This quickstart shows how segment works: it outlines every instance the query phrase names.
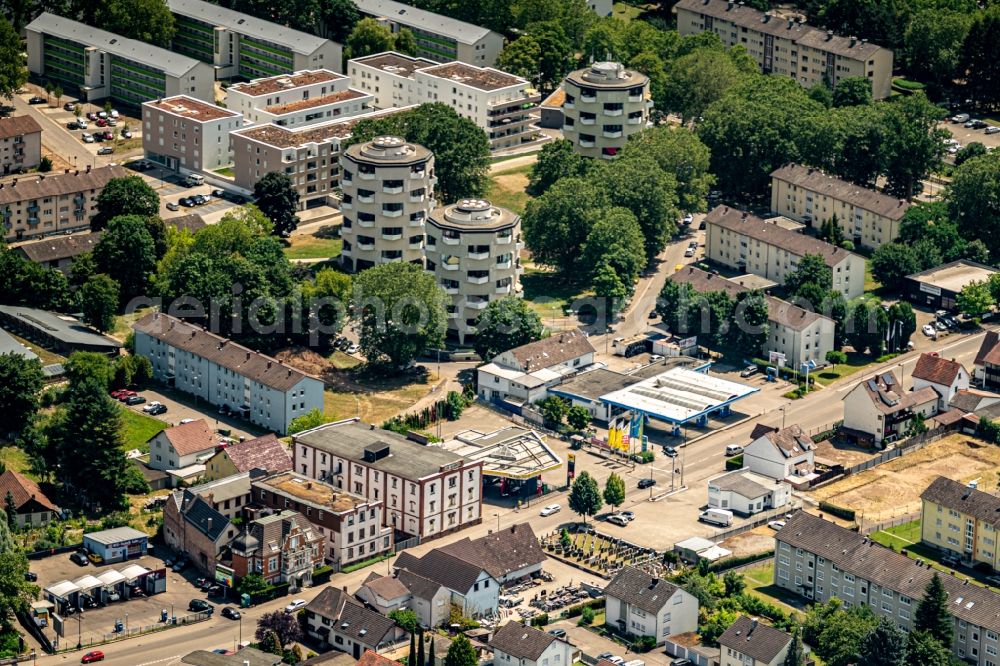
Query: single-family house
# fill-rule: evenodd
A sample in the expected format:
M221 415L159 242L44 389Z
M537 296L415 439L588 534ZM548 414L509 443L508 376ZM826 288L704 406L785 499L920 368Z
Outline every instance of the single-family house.
M364 651L369 650L379 653L392 649L406 634L393 620L366 608L344 590L331 586L324 589L305 607L306 633L315 640L319 641L321 647L340 650L352 655L359 660Z
M396 577L407 589L412 595L407 607L416 613L422 626L433 627L440 626L448 621L450 616L452 593L448 588L440 583L408 570L402 569L396 572Z
M949 406L954 409L958 409L965 413L978 413L979 411L1000 403L1000 394L972 388L957 391L949 402Z
M497 629L488 645L494 652L493 666L566 666L572 664L574 648L568 642L539 629L516 622L508 622Z
M783 429L762 428L754 431L758 436L744 448L743 457L744 469L774 480L788 479L797 482L808 479L815 471L814 451L815 446L812 440L796 423Z
M516 406L531 404L546 397L548 387L556 384L593 363L596 351L582 330L572 330L553 334L549 337L502 352L478 369L479 398L493 402L506 402Z
M14 509L16 525L20 528L27 526L43 526L58 518L60 510L42 491L36 482L12 470L6 470L0 476L0 505L7 510L12 503Z
M606 602L606 624L621 633L639 637L650 636L654 638L657 645L662 645L670 635L696 631L698 623L698 599L676 585L632 567L623 567L605 588Z
M968 372L961 363L940 357L937 353L923 353L919 358L913 371L912 376L914 390L919 390L929 386L937 391L939 398L937 407L938 411L946 411L951 400L959 390L964 390L970 388L970 377Z
M287 582L291 590L312 586L312 570L323 565L325 552L324 536L298 512L285 510L258 518L250 523L245 531L231 542L232 567L236 576L241 578L251 573L258 573L270 584Z
M940 394L929 385L906 393L893 372L888 371L862 381L844 397L844 411L843 428L861 440L870 441L877 445L894 442L901 437L905 437L912 418L918 413L925 417L936 414Z
M354 594L356 598L380 614L387 615L393 611L409 605L413 596L408 588L396 577L382 575L372 572Z
M396 571L407 570L446 588L450 596L449 602L460 609L465 617L476 618L495 614L498 609L500 582L481 565L469 562L441 549L434 549L419 558L405 551L400 554L393 565Z
M268 474L272 474L292 470L292 462L287 450L274 434L269 434L248 440L219 449L205 464L206 468L205 479L210 480L222 478L256 469L262 470Z
M739 617L718 639L720 650L720 666L781 666L784 662L792 641L792 636L780 630L762 623L758 619L745 616Z
M708 507L730 510L745 516L786 506L791 502L791 486L780 479L776 480L744 469L727 473L710 480L708 484Z
M164 471L173 470L182 471L197 465L201 465L213 455L218 445L218 439L204 419L200 419L162 430L148 440L150 453L149 464L150 468Z

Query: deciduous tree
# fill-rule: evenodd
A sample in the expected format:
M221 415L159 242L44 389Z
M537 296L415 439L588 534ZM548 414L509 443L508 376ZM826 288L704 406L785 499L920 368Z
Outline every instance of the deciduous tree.
M979 318L992 309L996 303L991 293L987 282L979 281L973 281L962 288L956 299L956 306L960 312L971 318Z
M834 88L832 100L834 106L838 107L853 106L862 106L871 104L873 100L872 91L872 84L870 80L865 77L848 77L839 81Z
M347 59L358 58L393 50L395 39L390 29L380 24L374 18L363 18L357 22L347 37L345 45Z
M444 666L477 666L478 662L478 658L474 649L469 640L464 634L459 634L452 642L448 649L444 662Z
M785 286L790 295L797 295L807 283L817 285L825 290L830 288L832 284L832 271L820 254L805 254L799 261L797 268L788 275L785 280Z
M582 471L573 482L568 500L569 507L573 511L583 517L585 523L588 516L593 516L600 510L603 504L601 494L596 480L586 471Z
M273 171L266 174L254 185L254 194L256 201L256 205L263 214L272 222L275 233L282 236L288 236L297 226L299 221L296 212L298 208L299 196L290 177L284 173Z
M104 274L98 274L91 277L77 292L80 309L84 316L84 321L101 332L109 331L113 327L119 304L119 285L111 278Z
M537 313L529 307L523 299L509 296L491 301L477 318L474 348L482 361L489 361L499 353L541 339L543 332L543 326Z
M911 662L907 661L906 646L906 634L891 620L882 616L875 627L861 643L857 655L858 663L863 663L869 666L908 666Z
M522 222L526 243L536 262L550 266L565 272L571 271L576 267L593 220L586 212L607 207L608 199L605 189L597 187L591 179L563 178L555 183L545 194L528 202Z
M93 251L94 260L99 270L115 281L120 287L120 303L126 303L132 298L146 294L151 283L156 267L156 254L155 243L147 227L145 219L137 215L125 215L112 218L105 233Z
M137 216L145 218L156 216L159 210L159 197L155 190L151 187L139 176L127 176L112 179L108 182L97 197L96 204L97 213L91 221L92 228L96 230L104 228L111 219L121 216Z
M630 297L635 282L646 264L646 252L643 232L635 216L626 208L617 207L594 210L592 216L595 220L592 224L581 254L581 266L584 271L593 271L592 278L602 266L608 265L626 288Z
M621 152L620 159L627 159L640 156L654 160L665 173L672 175L676 183L677 202L680 209L689 212L706 211L708 193L716 181L710 170L710 153L708 147L690 130L669 125L665 125L645 130L631 137Z
M524 35L514 40L507 42L497 58L496 69L536 82L539 76L541 56L541 47L538 41L530 35Z
M606 481L605 487L602 495L604 502L615 510L625 502L625 485L623 479L615 473L613 471Z
M529 189L534 196L539 196L543 194L555 183L562 178L585 176L589 166L589 161L575 152L571 141L560 139L545 144L531 168Z
M5 17L0 16L0 97L10 100L13 96L24 84L27 80L27 71L24 52L18 32Z
M918 272L919 268L918 260L911 246L894 242L884 244L878 247L872 255L871 260L871 266L872 276L888 289L895 291L899 288L906 276Z
M951 650L940 643L933 635L926 631L915 630L910 633L907 639L907 655L909 664L919 664L923 666L951 666L955 663Z
M1000 152L995 151L988 155L968 160L955 170L949 189L949 209L952 219L958 221L958 229L963 237L981 239L987 246L992 256L1000 256Z
M628 209L635 217L642 231L647 264L653 260L664 248L677 227L676 222L679 217L677 194L677 184L672 174L663 171L652 157L634 156L627 159L619 159L605 165L597 172L595 177L604 189L611 205Z
M107 0L96 5L93 23L110 32L161 47L168 47L176 32L174 16L164 2L157 0Z
M591 422L591 415L589 410L585 407L581 405L575 405L570 407L567 413L567 423L577 431L581 431L587 428Z
M287 645L301 638L301 630L298 622L294 615L280 611L273 611L264 614L258 619L255 636L259 642L267 632L274 632L282 649Z
M39 393L45 384L40 361L36 358L30 359L15 353L0 354L0 433L16 433L21 431L33 418L39 407Z
M909 199L918 191L919 182L939 165L945 150L942 140L948 136L948 131L937 128L937 123L946 115L943 110L929 101L923 93L918 92L911 95L901 96L885 103L882 114L885 136L883 147L884 171L888 181L886 189L889 193Z

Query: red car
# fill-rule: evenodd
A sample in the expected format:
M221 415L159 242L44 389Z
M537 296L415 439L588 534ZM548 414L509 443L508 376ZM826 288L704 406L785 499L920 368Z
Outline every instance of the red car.
M95 121L95 124L99 127L105 127L107 126L107 122L105 119L99 118Z
M112 394L117 399L120 401L124 401L130 397L137 395L135 391L130 390L126 389L121 389ZM114 394L117 393L117 395Z
M95 650L84 654L81 660L81 663L86 664L104 660L105 656L103 652L99 650Z
M119 389L112 391L110 394L111 397L117 400L120 400L124 397L122 395L123 389Z

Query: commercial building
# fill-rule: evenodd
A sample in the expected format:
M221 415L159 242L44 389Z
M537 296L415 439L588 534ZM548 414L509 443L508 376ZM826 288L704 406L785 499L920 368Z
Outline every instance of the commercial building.
M105 564L113 563L144 556L146 554L149 536L145 533L130 527L121 527L83 534L83 547L89 552L100 556Z
M117 105L135 109L148 100L185 94L212 104L215 100L214 89L215 73L209 64L138 40L127 38L53 14L45 12L25 27L26 34L29 72L35 77L59 83L66 92L88 102L109 98Z
M168 0L167 4L175 19L176 33L173 39L173 49L210 65L219 78L243 77L249 79L290 73L305 69L324 69L341 70L342 48L338 43L201 0Z
M380 264L401 261L424 266L424 228L429 213L435 206L434 189L437 179L434 170L434 156L428 149L398 137L377 137L370 141L352 145L341 155L343 219L341 233L343 239L342 265L350 271L359 271Z
M85 170L66 170L62 173L48 174L15 178L5 183L0 183L0 215L3 219L4 235L8 241L26 240L60 233L89 230L91 217L96 213L96 198L111 179L127 176L130 172L119 166L109 166L92 169L88 166Z
M656 645L663 645L667 638L672 635L696 631L698 623L698 599L683 589L669 582L627 565L621 569L605 588L606 602L606 624L622 634L640 637L648 636L654 639Z
M430 211L425 244L426 269L433 274L453 302L448 307L448 332L464 344L476 335L478 317L491 300L521 294L519 277L523 271L520 262L521 239L520 216L483 200L468 199Z
M144 102L142 106L142 140L146 158L182 173L209 171L229 165L232 161L229 133L242 127L242 114L183 95Z
M341 566L378 556L392 548L392 529L384 527L384 508L382 500L368 500L363 496L343 491L325 482L289 471L253 481L253 499L258 504L273 510L289 509L299 512L325 539L324 556Z
M793 639L792 636L778 629L762 623L757 619L742 615L718 639L721 660L720 666L780 666L784 663Z
M791 77L808 89L820 84L832 88L846 78L867 78L871 83L873 97L878 100L891 95L891 78L893 66L893 51L852 36L840 36L831 31L819 30L796 20L783 18L731 0L682 0L676 4L678 32L683 36L714 32L726 47L743 46L765 73Z
M251 573L258 573L270 584L289 583L289 590L295 590L312 586L312 571L324 564L324 538L299 512L288 510L280 510L272 514L259 517L249 523L245 531L231 542L232 568L236 577L242 578Z
M293 419L314 409L323 410L323 382L275 359L232 342L207 330L174 317L157 312L148 314L133 325L136 355L151 359L154 378L184 392L192 394L232 414L239 415L264 428L283 434Z
M746 212L720 204L706 216L705 257L731 269L754 274L782 284L797 267L799 261L807 254L819 255L831 269L832 281L830 288L841 293L848 300L860 296L864 291L865 259L861 256L802 233L788 230Z
M227 107L242 114L246 123L273 123L282 127L296 127L359 115L371 111L374 96L349 88L352 79L328 69L298 71L292 74L267 77L233 85L227 89Z
M375 96L375 104L380 108L385 108L436 102L446 104L487 132L493 150L514 147L533 140L535 136L540 95L528 80L488 67L480 67L461 62L440 64L390 51L348 61L348 72L355 87Z
M417 46L417 56L438 62L459 61L478 66L492 66L504 45L504 39L502 35L482 27L417 8L411 5L389 0L357 0L356 4L361 13L375 19L395 33L401 28L409 29L414 35Z
M954 641L950 649L959 658L980 666L997 666L1000 647L1000 596L991 589L968 583L962 579L943 573L923 562L883 547L860 533L844 528L803 511L795 513L775 535L775 585L820 605L837 596L847 607L867 605L876 616L888 618L906 632L913 631L917 607L931 578L938 576L947 593L949 610L954 622Z
M884 441L890 443L905 436L911 420L917 412L928 418L936 413L939 395L931 386L908 392L904 391L894 373L890 370L860 382L844 397L844 411L843 428L862 440L868 440L879 446Z
M568 642L542 630L514 621L510 621L497 629L490 640L489 645L494 654L493 662L495 666L507 665L526 666L566 666L573 663L573 655L575 648Z
M75 257L93 250L103 236L103 231L56 236L20 243L11 247L12 251L26 259L39 264L47 268L58 270L68 275Z
M768 478L748 470L744 469L726 473L708 481L708 508L730 510L738 514L745 516L783 507L791 502L791 487L785 482Z
M490 531L487 535L474 539L465 538L440 546L439 550L470 564L481 567L502 586L533 578L542 571L542 567L547 557L529 523L524 521L498 531Z
M41 162L41 137L42 129L35 119L29 116L0 117L0 166L3 170L3 174L34 168Z
M121 343L86 326L72 316L26 307L5 305L0 307L0 326L42 347L67 356L75 351L87 351L117 356Z
M782 215L817 229L829 220L835 220L845 238L850 239L856 246L873 250L884 244L894 241L898 237L902 218L910 204L904 199L899 199L827 174L820 169L792 163L771 172L771 211L778 215Z
M5 511L11 509L7 502L7 496L12 499L14 514L13 518L18 528L44 526L60 517L60 509L45 495L36 482L13 470L7 470L0 474L0 495L4 500Z
M484 491L489 494L494 487L501 497L515 496L529 500L540 493L543 473L554 471L562 466L562 460L538 432L517 426L509 426L492 432L482 432L475 430L462 431L443 444L444 448L471 461L483 461Z
M985 564L992 570L1000 569L1000 547L997 542L1000 529L1000 497L977 489L973 483L968 485L939 475L921 494L921 541L954 555L970 566Z
M999 273L996 269L984 264L962 259L907 276L904 280L903 289L906 298L916 305L933 310L940 309L954 312L957 308L956 304L958 295L964 287L974 282L988 282L993 274Z
M564 81L565 99L563 105L564 119L563 132L565 137L572 142L576 152L584 156L614 159L630 137L646 128L653 103L650 94L648 77L638 72L626 69L620 62L596 62L588 68L571 72Z
M385 507L385 524L400 533L425 539L457 531L482 521L482 461L471 462L446 450L417 443L392 432L364 424L357 419L349 419L325 425L293 435L293 466L296 471L306 476L328 482L351 493L383 502Z
M244 647L234 654L224 655L204 650L196 650L183 656L180 663L184 666L278 666L282 662L282 657L260 651L254 648Z
M214 508L211 501L187 489L172 493L168 498L164 510L164 539L167 545L176 552L186 554L194 566L200 571L214 577L217 563L224 549L237 534L237 530L230 519Z

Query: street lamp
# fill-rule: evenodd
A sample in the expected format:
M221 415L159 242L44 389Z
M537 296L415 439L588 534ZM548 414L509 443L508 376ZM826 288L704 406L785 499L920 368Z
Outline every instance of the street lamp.
M497 519L497 532L501 531L500 530L500 515L498 512L494 514Z

